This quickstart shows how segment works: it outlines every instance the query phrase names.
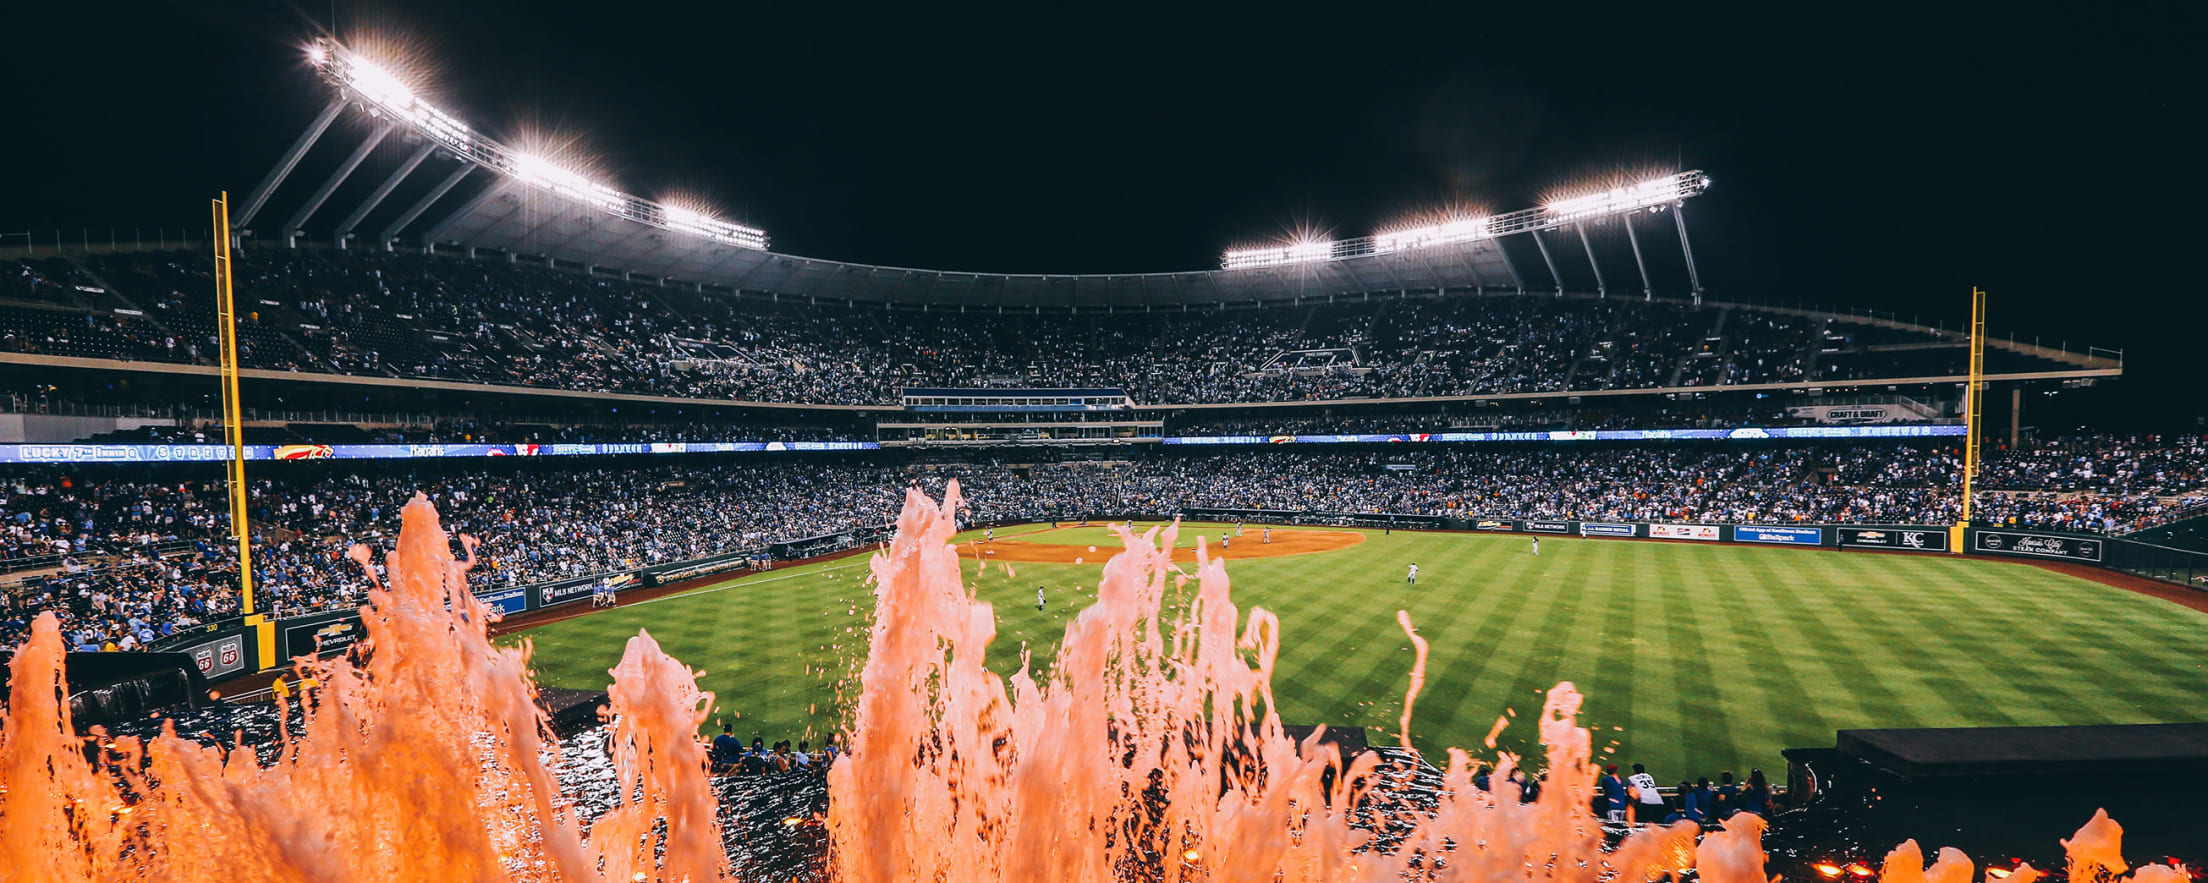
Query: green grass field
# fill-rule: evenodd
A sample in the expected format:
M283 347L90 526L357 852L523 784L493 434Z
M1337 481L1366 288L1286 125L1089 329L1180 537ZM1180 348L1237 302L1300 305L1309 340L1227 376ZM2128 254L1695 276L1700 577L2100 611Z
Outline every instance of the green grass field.
M2017 563L1960 558L1551 537L1536 559L1525 536L1368 532L1364 543L1339 551L1228 563L1238 604L1275 610L1284 625L1276 688L1286 722L1368 726L1373 741L1391 740L1413 656L1394 614L1405 608L1433 648L1412 728L1419 748L1473 748L1506 708L1518 713L1504 746L1523 750L1544 689L1568 679L1589 695L1584 721L1620 762L1645 762L1663 781L1753 767L1777 771L1782 747L1829 745L1840 728L2092 724L2201 720L2208 711L2208 618L2172 603ZM675 656L708 673L702 681L744 738L813 738L836 722L838 696L864 649L869 604L864 557L761 574L537 628L535 665L544 684L601 690L626 638L646 628ZM1102 528L1028 537L1101 550L1081 565L1018 563L1016 579L993 565L973 588L996 606L1000 631L991 666L1009 673L1024 642L1045 665L1069 617L1092 598L1102 559L1116 545ZM1416 561L1423 572L1415 590L1403 585L1405 564ZM1047 610L1034 608L1036 586L1050 589Z

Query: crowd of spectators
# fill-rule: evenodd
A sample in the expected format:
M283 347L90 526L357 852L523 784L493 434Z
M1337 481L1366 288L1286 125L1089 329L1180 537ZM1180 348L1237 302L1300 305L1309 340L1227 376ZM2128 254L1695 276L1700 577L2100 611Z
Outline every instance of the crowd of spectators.
M1167 421L1166 434L1200 436L1311 434L1433 433L1443 432L1623 429L1813 425L1815 418L1790 416L1784 408L1739 409L1717 412L1707 408L1678 407L1637 410L1590 407L1565 407L1507 412L1487 409L1466 410L1460 413L1398 412L1312 416L1215 418L1194 411Z
M258 249L240 258L241 356L250 367L782 403L890 405L905 387L1105 386L1123 388L1144 404L1300 401L1746 384L1949 371L1961 350L1883 328L1863 339L1827 320L1729 307L1546 295L1411 297L1311 306L1080 315L838 307L761 301L508 262L379 252ZM18 351L191 362L209 362L216 351L210 265L197 254L158 252L96 256L87 263L139 311L0 307L0 345ZM10 282L23 298L57 288L51 281ZM1867 350L1896 340L1925 347ZM29 268L19 264L21 278L49 280Z
M438 506L448 530L482 540L470 579L482 589L654 565L879 527L892 520L909 485L938 494L949 477L963 481L972 521L1070 520L1100 513L1168 513L1194 508L1617 521L1936 524L1954 521L1960 455L1951 445L1848 445L1481 446L1161 451L1128 461L1023 467L857 455L665 461L313 463L262 470L251 481L256 581L265 609L284 615L358 605L368 582L344 553L355 542L388 549L395 540L398 509L418 490ZM55 609L80 645L134 647L235 612L236 561L222 485L215 477L177 478L178 466L25 468L9 476L0 540L0 600L0 644L10 643L38 610ZM2092 533L2129 531L2208 503L2208 439L2189 436L2129 439L2083 436L1987 453L1974 506L1977 522Z

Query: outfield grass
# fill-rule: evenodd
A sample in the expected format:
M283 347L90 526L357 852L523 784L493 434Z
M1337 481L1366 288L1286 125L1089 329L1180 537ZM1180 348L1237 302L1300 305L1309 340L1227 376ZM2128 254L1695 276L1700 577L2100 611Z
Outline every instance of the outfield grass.
M2132 723L2201 720L2208 691L2208 618L2168 602L2017 563L1961 558L1551 537L1536 559L1525 536L1366 531L1366 542L1337 552L1229 562L1237 603L1277 611L1284 632L1275 686L1286 722L1364 725L1373 740L1391 739L1413 655L1394 614L1407 609L1433 649L1411 730L1419 748L1473 747L1507 708L1518 714L1503 746L1523 750L1544 690L1559 680L1573 680L1589 697L1583 719L1620 762L1645 762L1662 781L1758 766L1776 772L1782 747L1829 745L1840 728ZM744 737L813 738L836 721L837 698L863 650L869 601L863 557L763 574L532 629L539 679L549 685L602 689L627 637L646 627L676 656L707 672L704 683ZM1069 617L1093 598L1103 553L1081 565L1015 563L1016 578L993 566L974 585L996 607L1000 629L991 667L1009 673L1024 642L1045 665ZM1029 541L1115 548L1101 527L1028 535ZM1422 567L1416 590L1403 585L1406 564ZM1033 592L1046 585L1052 603L1037 612Z

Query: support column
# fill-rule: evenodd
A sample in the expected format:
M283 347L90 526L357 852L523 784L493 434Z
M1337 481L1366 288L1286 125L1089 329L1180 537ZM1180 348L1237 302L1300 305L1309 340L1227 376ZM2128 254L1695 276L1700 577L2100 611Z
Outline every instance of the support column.
M1693 301L1696 306L1701 306L1704 290L1699 280L1683 215L1683 203L1673 205L1672 209L1685 260L1685 264L1690 277Z
M390 225L379 234L379 247L386 250L404 228L412 223L434 203L445 195L476 167L464 162L427 194L410 207Z
M2020 430L2022 399L2022 386L2012 386L2011 391L2009 430L2008 436L2010 450L2016 450L2020 443Z
M1632 213L1628 213L1619 217L1625 227L1643 286L1644 294L1644 301L1652 300L1652 288L1639 243L1631 222Z
M1561 296L1564 292L1565 286L1554 260L1544 241L1539 235L1538 229L1530 232L1550 273L1555 284L1555 294Z
M1606 284L1597 262L1589 240L1584 229L1584 222L1575 223L1575 230L1583 246L1583 249L1593 271L1597 285L1598 297L1607 297Z
M1493 246L1504 264L1518 295L1525 295L1525 285L1521 276L1503 245L1500 238L1493 240Z
M373 210L434 151L434 143L426 141L390 176L383 181L356 209L342 220L334 232L333 238L337 247L346 248L346 239L364 218Z
M344 108L343 99L333 99L292 145L278 162L248 196L242 210L235 218L232 226L243 227L249 224L276 188L280 186L304 155L321 136Z
M493 198L508 192L513 188L521 186L510 179L495 180L459 208L423 231L423 240L436 239L458 222L474 212Z
M296 247L297 233L327 199L389 134L396 124L386 122L373 131L369 137L361 143L285 224L283 234L287 247Z

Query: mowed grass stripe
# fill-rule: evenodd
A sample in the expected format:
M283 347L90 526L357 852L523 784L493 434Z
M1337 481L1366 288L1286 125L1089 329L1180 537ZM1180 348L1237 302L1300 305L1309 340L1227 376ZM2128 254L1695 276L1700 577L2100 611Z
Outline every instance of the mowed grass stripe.
M1704 572L1710 581L1713 612L1709 614L1732 653L1719 656L1726 679L1739 688L1737 699L1725 709L1734 733L1735 750L1742 753L1729 765L1719 764L1717 769L1735 768L1739 773L1773 761L1756 758L1754 750L1759 744L1814 745L1837 728L1830 706L1814 699L1805 684L1817 683L1826 675L1791 636L1791 624L1771 616L1767 570L1753 566L1754 555L1714 555ZM1783 641L1780 630L1789 632Z
M1282 652L1276 685L1284 720L1377 726L1374 741L1391 741L1412 657L1393 617L1403 607L1434 647L1412 732L1421 749L1458 745L1486 755L1478 741L1506 707L1519 713L1504 747L1527 750L1541 693L1559 680L1574 680L1590 698L1584 719L1598 748L1619 739L1617 761L1643 760L1663 779L1777 765L1779 748L1830 744L1836 727L2202 720L2208 674L2208 620L2175 605L2036 568L1975 559L1550 537L1538 559L1524 535L1370 533L1360 545L1322 554L1229 562L1238 607L1264 606L1282 619ZM626 639L647 627L673 655L709 672L704 681L744 737L801 738L835 724L837 687L863 651L871 599L856 561L751 575L711 588L532 629L539 678L548 685L602 689ZM1090 600L1108 546L1099 542L1098 560L1082 565L1017 564L1019 574L963 572L1000 620L989 667L1009 674L1026 640L1041 668L1051 659L1066 623ZM1423 565L1419 590L1403 589L1402 568L1413 559ZM1034 610L1035 585L1049 585L1050 606ZM1194 585L1168 591L1169 605L1184 604Z
M1976 703L1958 708L1957 725L1972 725L1995 719L2007 725L2101 724L2118 722L2103 708L2090 703L2085 694L2094 688L2076 678L2051 678L2038 669L2045 657L2038 653L2002 653L1998 639L1992 640L1994 623L2010 621L2003 605L1989 604L1977 587L1962 578L1963 570L1949 567L1911 575L1912 596L1926 602L1916 616L1937 617L1952 627L1928 630L1932 637L1946 646L1942 656L1970 660L1974 668L1968 675ZM2047 655L2068 655L2068 642L2052 642Z
M1968 652L1936 652L1941 629L1916 628L1902 608L1908 599L1928 591L1927 581L1885 569L1860 567L1861 558L1855 558L1847 570L1855 579L1861 598L1844 598L1836 594L1820 601L1818 610L1830 613L1830 621L1847 623L1866 654L1882 655L1893 686L1920 725L1951 725L1983 713L1996 725L2009 726L2021 723L2002 707L2005 703L1982 688L1988 681L1976 655ZM1859 616L1849 616L1845 608L1876 604L1875 608ZM1825 557L1848 558L1836 552Z
M1499 686L1498 679L1485 677L1485 662L1492 658L1501 636L1483 642L1467 636L1479 632L1483 623L1501 620L1507 607L1513 614L1522 609L1525 593L1483 590L1488 585L1526 584L1537 561L1511 538L1468 535L1449 567L1466 575L1474 587L1454 597L1430 598L1413 623L1429 644L1428 684L1413 722L1413 735L1431 732L1462 732L1489 724L1504 712L1489 701L1495 693L1482 687ZM1483 746L1462 746L1477 751Z
M2063 600L2061 585L2048 579L2060 576L2038 568L2012 564L2009 576L2026 605L2006 605L1963 578L1962 570L1949 567L1939 578L1957 604L1970 611L1966 626L1946 633L1969 636L1979 659L2002 664L1988 674L2010 683L2013 709L2033 724L2080 723L2099 714L2105 723L2137 722L2138 718L2125 709L2187 699L2181 684L2202 671L2203 659L2208 657L2208 638L2198 626L2173 635L2158 626L2198 619L2194 612L2157 599L2146 599L2093 583L2084 590L2120 594L2145 604L2124 604L2099 617L2077 616ZM2139 648L2157 645L2194 648L2191 654L2140 653ZM2100 702L2112 694L2122 705Z
M1435 636L1422 625L1478 605L1477 577L1486 569L1475 563L1483 559L1481 537L1451 536L1457 542L1412 544L1432 547L1432 555L1422 551L1414 553L1426 557L1406 558L1401 569L1405 575L1412 560L1421 564L1419 585L1411 586L1399 576L1390 586L1375 593L1383 604L1369 605L1366 612L1381 626L1371 634L1371 639L1393 647L1396 652L1366 654L1361 668L1353 657L1339 662L1339 685L1350 695L1373 697L1371 709L1387 718L1377 722L1394 739L1400 728L1401 702L1416 660L1415 650L1396 617L1397 610L1409 612L1413 625L1430 644L1427 686L1414 710L1413 733L1424 732L1426 727L1447 728L1459 717L1461 693L1444 688L1453 680L1436 677L1436 660L1431 651ZM1393 694L1393 700L1382 701L1377 697Z
M1715 657L1721 645L1710 639L1717 626L1705 625L1703 613L1715 593L1708 591L1715 561L1722 556L1698 553L1686 559L1691 568L1660 571L1656 581L1664 594L1667 625L1679 635L1672 655L1673 695L1678 708L1678 738L1681 742L1707 745L1721 756L1741 756L1739 729L1727 712L1732 705L1747 705L1743 696L1728 696L1741 691L1741 686L1718 676Z

